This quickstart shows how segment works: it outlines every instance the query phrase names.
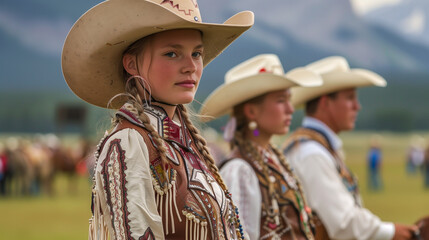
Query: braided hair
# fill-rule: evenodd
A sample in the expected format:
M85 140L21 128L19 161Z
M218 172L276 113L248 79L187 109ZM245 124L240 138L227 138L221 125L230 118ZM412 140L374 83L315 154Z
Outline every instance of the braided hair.
M150 135L151 135L152 139L157 147L156 148L160 154L161 161L161 165L164 169L164 167L168 162L166 155L166 149L163 144L163 141L161 137L151 124L149 118L144 112L144 105L141 103L143 102L138 92L136 85L137 84L135 79L128 81L125 87L125 91L126 91L125 95L128 96L128 103L132 103L132 109L128 109L133 112L134 112L139 119L142 123L144 127L148 130ZM122 119L122 118L115 115L112 118L112 127L116 126ZM165 177L167 177L166 175L167 171L163 170Z
M267 94L263 94L238 105L234 107L233 111L233 115L236 119L236 129L232 141L230 142L230 146L231 150L237 148L240 152L242 156L246 157L255 161L254 164L259 169L263 176L265 180L268 187L268 204L272 202L273 199L276 199L277 194L275 190L275 185L270 179L270 172L268 166L264 161L263 157L259 150L258 150L247 136L248 132L247 130L249 121L246 116L244 112L244 105L249 103L252 104L259 104L263 102ZM269 209L269 206L264 206L268 209Z
M163 168L168 165L168 160L166 155L167 151L162 143L164 143L162 138L150 123L148 116L144 112L144 107L143 103L144 99L141 98L137 88L138 80L134 78L124 69L123 73L125 81L125 92L123 95L127 96L127 101L132 104L133 108L131 111L135 113L142 122L144 126L150 133L160 155L162 163L161 165L166 175L167 169ZM231 198L226 185L221 177L217 166L214 159L211 155L207 146L207 142L201 135L198 129L194 125L190 119L189 112L186 106L179 104L177 108L198 150L210 171L229 199L233 208L236 209ZM150 36L139 40L132 44L124 51L123 55L128 54L136 55L143 49L147 42L147 41ZM117 116L113 116L112 121L112 127L116 126L121 120L121 118ZM237 230L237 234L241 237L241 233ZM239 224L239 221L237 221L237 228Z
M161 165L164 171L163 172L165 178L167 179L167 172L164 168L168 162L166 154L166 149L164 146L162 138L150 123L148 116L144 112L144 107L143 103L147 99L142 99L137 88L137 84L141 84L138 81L138 77L134 77L128 73L124 68L123 73L125 88L125 93L118 95L125 96L127 102L132 104L133 109L128 109L136 114L143 125L149 132L157 148L156 148L160 154L161 161ZM144 48L147 44L153 35L144 37L138 40L132 44L123 52L123 57L127 54L133 55L137 56ZM116 115L112 117L112 128L116 126L122 119ZM112 98L110 102L114 99L117 95Z
M249 133L247 125L249 121L244 113L244 105L247 103L258 104L262 103L265 98L266 94L249 100L234 107L233 111L233 115L236 119L237 123L236 128L233 139L230 143L230 148L232 149L236 148L240 151L241 155L249 158L255 161L257 165L256 167L260 169L263 176L264 177L268 187L268 191L270 200L276 197L276 193L275 189L274 184L269 178L270 174L268 166L264 161L264 159L261 153L254 145L248 137L245 135ZM301 185L298 178L294 174L290 165L286 158L276 146L270 143L269 148L277 157L279 159L280 163L292 177L296 180L296 184L304 206L308 206L304 195L302 189ZM310 220L312 217L310 212L310 214Z
M236 118L237 124L236 130L233 138L229 145L231 149L237 147L241 154L251 159L255 160L261 169L263 175L267 182L270 196L275 193L274 186L269 179L269 173L268 166L264 162L263 158L258 150L252 143L246 135L248 131L247 132L247 128L249 121L246 116L244 112L244 105L248 103L255 104L259 104L263 102L265 98L266 94L265 94L249 100L234 107L233 112L234 117Z
M217 181L221 186L224 191L227 191L227 188L220 175L219 172L218 168L215 162L208 149L206 140L202 137L199 131L193 124L190 119L188 111L186 107L182 105L178 105L178 108L181 112L181 114L185 123L191 134L192 138L193 138L198 150L203 156L203 158L205 162L208 166L211 172L215 177Z
M203 156L204 161L209 168L211 173L214 175L216 180L223 190L230 201L232 208L236 210L236 217L238 220L238 212L237 208L234 204L230 194L226 185L220 175L219 170L216 164L214 159L211 155L207 146L207 142L201 135L198 129L194 125L191 121L189 115L187 108L183 105L179 105L178 108L189 131L196 145L198 150ZM237 230L237 236L242 237L242 232ZM235 222L239 229L241 228L239 220Z

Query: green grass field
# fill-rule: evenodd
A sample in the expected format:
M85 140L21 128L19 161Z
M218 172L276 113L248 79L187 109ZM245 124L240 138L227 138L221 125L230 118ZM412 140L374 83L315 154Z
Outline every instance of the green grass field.
M90 198L91 186L86 177L80 177L75 185L76 189L74 193L69 192L68 179L64 176L58 176L56 183L56 194L52 196L16 197L0 198L0 240L10 240L27 239L42 240L59 239L64 240L87 239L88 225L88 221L90 217Z
M424 189L423 184L423 180L421 174L411 176L406 173L405 166L406 153L412 134L405 134L382 133L383 166L382 173L384 184L384 191L380 192L373 192L368 190L367 185L366 164L365 166L366 152L368 148L371 134L367 133L349 133L342 136L344 142L347 160L348 165L359 178L361 191L365 206L384 220L412 224L420 217L424 215L429 215L429 189ZM421 135L428 139L428 135Z
M54 197L45 196L24 198L16 197L0 198L0 240L16 240L25 239L44 240L59 239L64 240L73 239L87 239L88 221L90 214L90 185L86 177L80 177L75 186L77 190L73 194L68 192L68 183L65 176L59 176L55 184L57 193ZM383 139L383 170L384 190L380 192L371 192L367 190L365 158L369 143L370 133L349 133L341 136L344 141L349 166L359 178L361 190L365 206L384 220L410 224L416 221L419 217L429 214L429 190L424 190L421 176L406 176L404 161L407 147L411 134L400 134L382 133ZM279 142L283 139L279 138L275 140Z

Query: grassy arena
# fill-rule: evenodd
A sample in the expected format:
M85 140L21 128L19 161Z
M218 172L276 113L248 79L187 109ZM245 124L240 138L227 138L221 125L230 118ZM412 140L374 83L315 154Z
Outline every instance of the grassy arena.
M86 177L81 177L76 183L74 193L69 193L67 178L63 176L59 176L56 182L56 195L52 197L45 196L25 198L21 197L0 198L0 240L5 239L11 240L26 239L42 240L59 239L66 240L87 239L88 221L90 214L90 185ZM384 190L380 192L368 192L366 184L366 172L365 157L371 133L348 133L341 136L344 141L347 154L348 164L358 177L365 206L385 220L412 224L418 217L429 214L429 191L423 189L421 176L407 176L404 165L406 151L411 135L407 134L395 134L383 133L383 170ZM278 138L275 142L281 142L282 138Z

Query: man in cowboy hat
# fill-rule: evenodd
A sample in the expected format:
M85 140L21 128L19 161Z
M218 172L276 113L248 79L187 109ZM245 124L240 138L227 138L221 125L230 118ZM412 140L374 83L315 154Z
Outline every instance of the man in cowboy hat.
M350 69L346 59L336 56L323 59L306 66L321 75L324 82L322 86L311 88L299 88L292 89L292 103L297 107L305 104L305 116L303 120L302 127L298 129L286 140L284 152L287 156L296 174L300 180L309 205L317 215L321 222L316 230L316 238L345 239L410 239L414 230L416 230L415 226L407 226L382 221L368 210L362 207L361 199L359 195L357 181L344 163L342 151L342 143L338 135L342 131L353 130L357 114L361 107L357 97L357 88L367 86L386 86L386 81L376 73L362 69Z

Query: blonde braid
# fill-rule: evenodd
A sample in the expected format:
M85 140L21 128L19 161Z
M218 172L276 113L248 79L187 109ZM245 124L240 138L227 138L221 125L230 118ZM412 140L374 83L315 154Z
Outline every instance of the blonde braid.
M200 134L198 129L194 126L189 117L188 111L185 106L179 104L178 108L181 112L184 121L190 133L196 144L198 150L203 156L205 163L208 165L211 172L215 176L216 180L221 187L224 191L226 195L229 199L232 207L235 211L235 216L237 220L236 222L236 226L239 230L236 230L238 237L244 239L244 237L242 234L242 229L239 218L238 213L238 209L233 202L233 201L226 185L220 175L219 170L216 164L207 147L206 141Z
M199 130L194 126L189 117L189 115L188 111L185 106L181 105L178 106L178 107L182 114L183 119L186 125L190 132L192 137L195 141L195 143L199 152L203 155L204 161L206 162L210 169L212 174L214 174L216 179L221 186L224 191L228 191L227 187L220 175L219 172L218 167L217 167L215 162L208 149L206 141L200 134Z
M128 97L128 102L130 102L136 111L138 117L142 122L144 126L149 132L156 146L156 148L160 155L163 172L165 179L167 179L167 170L169 170L164 168L168 165L168 160L166 156L166 150L164 146L162 138L160 137L158 133L153 127L150 123L148 116L144 112L144 107L142 103L142 100L138 92L135 81L129 81L129 83L125 87L126 94ZM112 124L117 125L121 121L121 117L114 116L112 119Z
M166 177L168 169L164 169L166 168L164 167L168 165L168 160L166 156L166 152L167 152L166 148L164 146L164 142L163 140L158 133L152 126L148 117L144 112L144 109L142 105L138 103L133 103L134 106L141 106L141 109L137 108L139 114L139 118L142 122L145 127L149 132L150 133L158 151L160 155L162 167L164 171L164 177Z

